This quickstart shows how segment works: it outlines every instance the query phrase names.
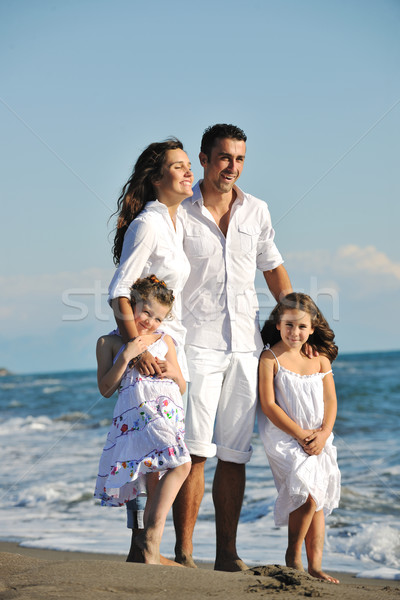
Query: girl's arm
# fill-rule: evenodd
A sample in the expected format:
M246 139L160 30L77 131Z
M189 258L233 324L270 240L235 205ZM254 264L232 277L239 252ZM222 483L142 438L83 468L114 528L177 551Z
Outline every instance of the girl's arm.
M168 347L168 351L164 361L156 359L161 369L162 373L162 377L168 378L173 380L178 386L180 390L181 394L184 394L186 387L186 382L183 376L178 362L174 343L172 339L169 335L165 335L164 339Z
M272 355L268 351L264 351L261 355L259 366L259 396L262 409L264 413L270 420L273 424L286 433L294 438L303 446L305 438L313 432L310 430L305 430L295 423L276 402L274 388L274 374L276 362Z
M123 351L119 355L117 360L113 363L117 346L115 342L114 336L104 336L99 338L96 348L97 366L97 377L99 392L106 398L110 397L118 387L127 366L130 361L147 348L139 336L132 342L128 343Z
M321 453L329 436L332 432L336 418L337 410L337 400L333 375L332 373L329 373L324 376L323 383L324 419L321 428L315 432L305 440L307 445L305 449L308 454L313 454L317 455ZM320 356L321 372L326 374L331 368L331 364L328 358L324 356Z

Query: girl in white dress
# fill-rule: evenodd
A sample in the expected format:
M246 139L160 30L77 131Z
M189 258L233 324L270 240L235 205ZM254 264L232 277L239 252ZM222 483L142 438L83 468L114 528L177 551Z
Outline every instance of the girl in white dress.
M260 357L259 374L259 386L260 408L258 417L259 429L278 492L274 510L276 526L288 525L288 545L285 558L287 566L304 571L301 559L303 540L305 544L309 572L312 576L334 583L340 582L322 571L322 559L325 530L325 518L339 504L340 490L340 475L332 431L336 417L337 403L331 364L338 352L333 333L322 314L309 296L298 293L290 293L273 310L262 331L263 340L266 345ZM318 352L318 356L309 357L305 351L306 343Z
M191 459L184 441L184 421L182 397L186 384L178 363L173 339L158 328L171 310L174 298L172 291L167 288L164 282L152 275L138 280L132 287L132 306L138 336L124 344L120 335L112 334L99 338L97 345L98 377L99 390L103 396L110 397L118 388L118 397L114 410L112 423L100 461L95 496L101 499L104 506L121 506L147 491L144 531L135 537L134 542L146 564L160 564L159 548L167 514L179 490L190 471ZM141 355L147 348L151 351L161 371L162 376L142 376L135 367Z

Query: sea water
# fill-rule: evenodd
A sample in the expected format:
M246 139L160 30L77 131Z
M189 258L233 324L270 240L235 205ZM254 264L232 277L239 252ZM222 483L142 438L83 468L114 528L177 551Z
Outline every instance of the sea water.
M0 447L1 451L0 520L0 539L30 547L78 551L126 554L130 543L130 531L126 528L124 508L101 507L93 497L98 463L110 422L115 398L105 399L98 394L95 371L32 375L11 375L0 378ZM327 520L324 566L327 570L354 572L358 575L400 579L400 352L342 355L333 365L338 399L338 415L334 431L342 482L340 505ZM273 509L276 491L256 427L253 438L253 456L247 467L246 491L238 531L238 552L248 564L284 564L287 530L274 526ZM211 496L212 480L216 463L215 459L208 459L206 465L206 489L194 535L194 557L201 561L212 561L215 554L214 512ZM161 549L166 556L173 557L174 533L171 516L169 515Z

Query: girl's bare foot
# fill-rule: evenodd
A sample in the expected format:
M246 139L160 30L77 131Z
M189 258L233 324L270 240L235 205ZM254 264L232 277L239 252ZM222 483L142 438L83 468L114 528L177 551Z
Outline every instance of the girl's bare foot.
M184 565L179 563L160 554L160 561L161 565L174 566L179 567L183 567Z
M300 571L304 571L304 567L302 563L301 557L295 556L297 555L288 549L286 550L285 559L285 563L287 567L290 567Z
M339 580L327 574L321 570L318 571L313 569L309 567L308 570L309 574L314 577L331 583L338 584L340 583Z
M136 544L135 539L140 532L136 531L132 536L131 546L127 557L125 562L143 563L143 556L142 552ZM184 566L174 561L167 558L160 554L160 563L163 565L173 566L177 566L181 567Z
M141 532L139 535L135 536L134 541L135 545L139 551L143 559L141 562L143 562L146 564L161 564L159 551L158 549L158 545L152 542L148 537L145 532Z

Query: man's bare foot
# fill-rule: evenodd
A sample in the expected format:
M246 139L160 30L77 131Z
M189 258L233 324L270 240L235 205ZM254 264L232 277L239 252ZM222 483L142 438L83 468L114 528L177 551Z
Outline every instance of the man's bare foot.
M181 565L182 566L189 568L197 568L197 566L194 561L192 555L192 554L185 553L184 551L179 551L175 548L175 561Z
M303 565L301 559L293 554L288 550L286 550L285 558L285 562L286 566L300 571L304 571L305 570Z
M327 574L321 570L313 570L313 569L309 567L308 570L309 574L314 577L331 583L338 584L341 582L337 579Z
M236 558L222 558L216 559L214 566L214 570L220 571L233 572L243 571L248 570L249 567L238 557Z

